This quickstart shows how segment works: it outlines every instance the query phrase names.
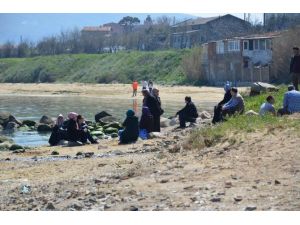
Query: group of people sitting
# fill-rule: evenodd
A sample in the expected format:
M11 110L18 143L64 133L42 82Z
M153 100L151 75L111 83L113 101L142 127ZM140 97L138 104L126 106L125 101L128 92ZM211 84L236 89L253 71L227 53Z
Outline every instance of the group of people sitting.
M225 94L223 99L214 109L214 116L212 121L214 124L218 122L224 121L226 116L230 116L236 113L240 114L244 113L245 106L243 97L239 94L237 88L233 87L231 89L229 81L224 85ZM260 116L264 116L267 112L275 116L281 116L287 114L292 114L296 112L300 112L300 92L296 90L293 85L288 85L288 91L284 95L283 103L283 107L277 110L277 114L274 105L275 99L271 94L266 98L266 102L263 103L260 108L259 113Z
M55 126L54 126L51 134L49 139L49 143L52 147L53 146L57 145L61 140L64 140L74 142L78 142L78 141L84 144L88 142L88 141L93 144L97 144L99 142L93 138L88 129L88 127L83 116L78 114L74 112L70 112L68 115L68 119L66 121L61 113L57 118Z

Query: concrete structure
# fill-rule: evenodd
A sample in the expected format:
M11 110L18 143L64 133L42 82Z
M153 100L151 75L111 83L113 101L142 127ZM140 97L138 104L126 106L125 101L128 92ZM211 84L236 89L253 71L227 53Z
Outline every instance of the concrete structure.
M176 48L190 48L197 45L214 40L218 40L232 37L237 36L248 34L251 26L250 23L243 20L237 17L227 14L227 15L215 17L204 18L190 19L177 24L172 26L171 41L171 47Z
M280 35L280 33L272 33L231 38L218 41L214 41L204 44L203 45L202 65L203 73L210 84L219 84L228 80L234 83L241 82L243 83L260 81L265 82L270 82L270 76L272 68L272 45L273 39Z

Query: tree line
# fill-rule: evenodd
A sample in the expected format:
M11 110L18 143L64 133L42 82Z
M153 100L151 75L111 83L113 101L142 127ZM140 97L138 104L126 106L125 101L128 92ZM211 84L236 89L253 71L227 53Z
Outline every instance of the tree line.
M164 16L158 18L154 21L149 15L141 26L140 20L136 17L127 16L121 19L119 23L123 28L123 33L112 33L108 36L101 34L95 34L87 35L77 28L71 30L61 31L58 35L45 37L36 43L25 40L21 40L19 44L15 45L12 41L8 41L0 47L0 58L19 57L31 57L43 55L71 54L86 53L93 53L114 52L119 50L120 48L128 50L141 50L150 51L160 49L167 49L170 45L170 30L172 22L174 23L174 19L170 17Z

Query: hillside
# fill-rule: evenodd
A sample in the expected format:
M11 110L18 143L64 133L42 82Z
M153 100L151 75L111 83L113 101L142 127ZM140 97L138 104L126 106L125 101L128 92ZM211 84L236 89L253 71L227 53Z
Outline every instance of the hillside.
M179 51L172 50L168 51L142 52L133 51L127 52L121 52L114 54L107 53L105 54L83 54L44 56L29 58L16 58L0 59L0 82L10 82L14 83L19 82L29 83L40 82L72 82L95 83L109 83L115 81L125 83L129 83L134 79L142 80L145 79L151 79L161 83L185 83L186 79L181 64L182 58L190 52L189 50L181 50Z

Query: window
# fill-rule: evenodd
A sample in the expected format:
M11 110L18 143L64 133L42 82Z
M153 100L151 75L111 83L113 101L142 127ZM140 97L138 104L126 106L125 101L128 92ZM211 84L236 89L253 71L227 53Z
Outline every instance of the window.
M266 50L266 40L264 39L260 40L259 39L260 46L260 50Z
M259 50L259 40L254 40L254 50Z
M271 39L267 39L266 42L266 49L269 49L270 51L271 47Z
M224 42L222 41L217 41L216 44L216 50L217 54L223 54L224 52Z
M249 50L249 41L243 41L243 49L245 50Z
M235 40L233 41L228 41L228 49L229 53L231 51L239 51L240 49L240 42L239 40Z

